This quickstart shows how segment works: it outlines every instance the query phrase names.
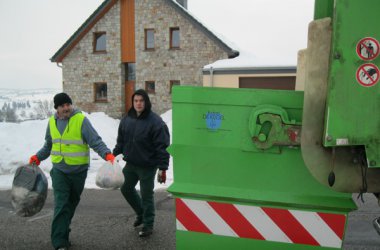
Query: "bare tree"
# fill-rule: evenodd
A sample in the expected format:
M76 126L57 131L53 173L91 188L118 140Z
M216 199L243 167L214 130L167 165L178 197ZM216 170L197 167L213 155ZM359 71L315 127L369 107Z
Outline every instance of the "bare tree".
M25 119L27 116L26 115L26 111L24 110L22 110L20 114L21 118Z
M8 122L18 122L18 117L15 111L15 109L9 108L8 108L5 114L5 121Z
M38 101L37 105L34 108L35 113L36 111L35 117L38 119L44 119L50 117L54 112L53 106L53 102L51 101L43 100L45 101Z

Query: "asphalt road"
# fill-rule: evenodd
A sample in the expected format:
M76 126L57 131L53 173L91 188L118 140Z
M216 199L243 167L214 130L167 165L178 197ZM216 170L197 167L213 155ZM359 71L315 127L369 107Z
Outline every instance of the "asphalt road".
M156 203L156 220L154 232L150 237L144 238L138 237L138 230L132 226L135 219L135 215L130 207L123 198L119 190L110 191L85 189L82 195L81 200L71 225L70 239L72 243L70 250L81 250L90 249L94 250L107 249L113 250L126 249L163 249L168 250L175 249L175 223L174 200L168 192L164 191L156 191L155 201ZM20 217L14 214L10 200L11 198L10 191L0 191L0 223L1 227L0 242L0 249L15 250L38 250L53 249L50 240L50 229L53 210L53 201L51 189L44 207L40 212L32 217Z
M138 238L138 230L132 227L135 215L118 190L112 191L86 189L82 195L82 199L72 223L72 230L70 238L73 244L70 250L103 249L117 250L122 249L163 249L168 250L175 249L175 215L174 200L172 196L164 190L156 191L156 221L153 235L147 238ZM50 227L53 211L53 202L51 189L45 205L41 212L34 216L27 218L19 217L12 211L10 191L0 191L0 249L19 250L27 249L38 250L53 249L50 242ZM380 209L373 195L367 194L365 198L365 203L357 202L359 209L350 213L345 237L342 249L353 250L359 249L373 250L380 250L380 237L372 226L372 220L380 215Z
M350 250L380 250L380 236L374 228L372 223L375 218L380 216L380 208L377 199L371 194L364 194L364 203L357 199L357 194L353 194L353 199L356 203L358 207L358 210L351 212L349 215L347 226L346 233L343 244L343 249Z

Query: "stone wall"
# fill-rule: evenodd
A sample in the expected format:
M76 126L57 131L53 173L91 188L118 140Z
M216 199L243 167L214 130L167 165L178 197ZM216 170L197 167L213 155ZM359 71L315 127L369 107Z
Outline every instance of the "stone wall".
M75 106L86 112L104 112L113 117L120 117L124 111L124 99L123 68L121 63L120 42L120 8L119 3L116 3L94 26L71 51L64 59L62 63L63 67L63 91L67 92L71 97ZM93 53L94 32L106 32L106 53L99 54ZM107 82L107 102L101 103L95 101L94 82Z
M136 13L135 17L136 21L135 33L136 53L136 89L145 88L145 81L155 81L155 94L150 94L153 110L160 114L171 108L170 80L179 80L181 85L189 85L202 86L202 67L217 60L228 58L227 53L220 48L216 43L209 38L199 29L164 0L136 0L135 9ZM144 29L155 29L155 49L152 51L145 51L144 44ZM170 50L170 27L180 27L180 49Z

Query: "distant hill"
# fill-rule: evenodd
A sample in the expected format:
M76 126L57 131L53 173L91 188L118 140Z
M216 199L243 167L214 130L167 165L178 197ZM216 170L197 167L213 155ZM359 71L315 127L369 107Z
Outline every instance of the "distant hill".
M50 89L46 88L40 89L16 89L0 88L0 122L21 122L27 120L45 119L51 115L54 111L53 102L53 98L55 94L61 92L61 89Z

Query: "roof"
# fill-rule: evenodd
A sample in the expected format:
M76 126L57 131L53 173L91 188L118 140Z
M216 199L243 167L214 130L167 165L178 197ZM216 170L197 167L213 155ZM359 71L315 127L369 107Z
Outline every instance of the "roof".
M63 59L74 47L87 33L96 23L96 22L104 16L108 11L117 1L118 0L105 0L87 19L74 33L62 46L53 56L50 60L52 61L50 62L62 62Z
M239 56L231 59L226 59L218 60L210 64L203 67L203 74L207 75L211 73L216 74L270 74L274 73L281 74L295 74L297 69L296 65L292 62L278 58L260 58L246 51L242 51Z
M251 67L233 68L229 68L203 69L203 75L210 75L212 71L213 76L214 75L223 75L240 74L238 75L247 74L296 74L297 70L298 69L294 66L259 66L255 67Z
M228 44L228 42L218 36L208 28L186 9L177 2L174 0L164 0L170 5L174 8L178 10L179 13L183 15L183 17L190 21L190 22L200 30L207 36L212 40L215 42L227 52L229 58L233 58L239 55L239 51L236 50L232 48L232 46Z
M100 19L105 15L118 0L105 0L88 18L74 33L50 59L51 62L61 62L64 58L75 46L91 29L97 22ZM182 16L188 20L200 30L208 37L220 46L227 53L229 58L233 58L239 55L238 51L234 49L224 41L212 32L204 25L174 0L164 0L171 6L179 12Z

